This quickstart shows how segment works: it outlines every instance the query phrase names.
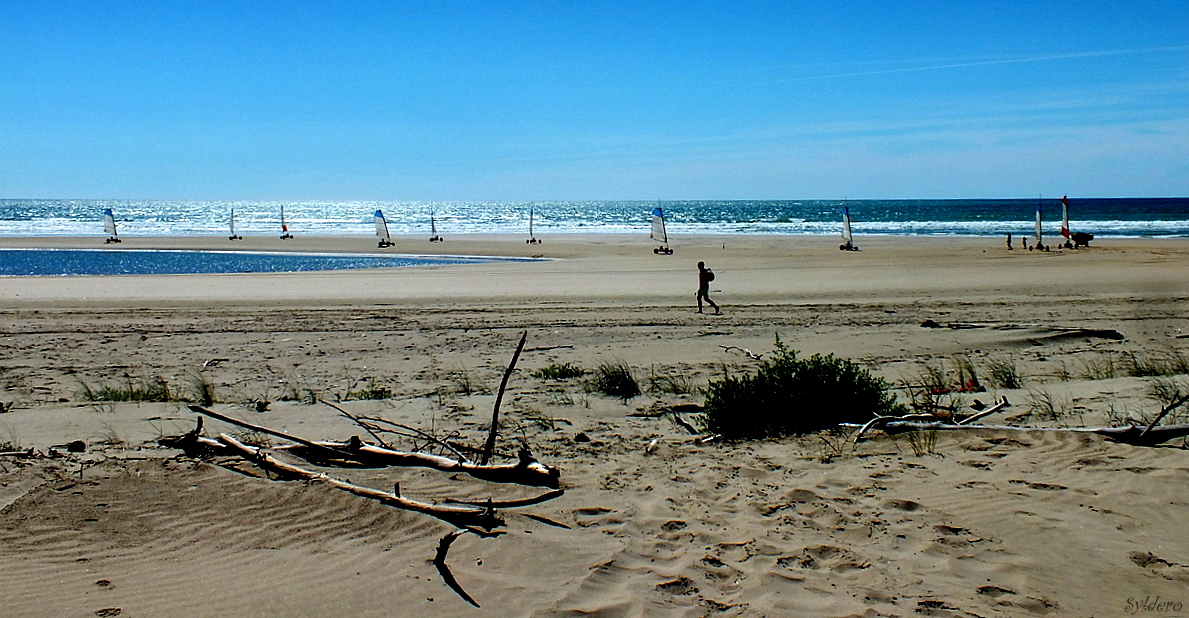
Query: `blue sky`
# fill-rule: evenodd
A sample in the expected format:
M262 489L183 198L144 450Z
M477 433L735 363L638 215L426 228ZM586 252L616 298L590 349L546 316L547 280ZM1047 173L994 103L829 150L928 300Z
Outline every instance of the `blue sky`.
M0 0L0 197L194 199L391 199L432 200L900 198L1189 195L1189 1L1028 1L538 2L73 2Z

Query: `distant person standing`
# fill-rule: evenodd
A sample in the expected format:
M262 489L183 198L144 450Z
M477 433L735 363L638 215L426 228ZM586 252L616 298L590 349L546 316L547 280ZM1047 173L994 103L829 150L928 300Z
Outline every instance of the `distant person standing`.
M704 265L706 264L700 261L697 265L699 270L698 277L699 286L696 294L696 298L698 306L698 313L703 313L703 299L715 310L715 315L721 314L719 307L709 296L710 284L715 278L713 271Z
M1009 233L1007 233L1006 244L1008 250L1012 250L1013 249L1012 240L1012 235L1009 231Z

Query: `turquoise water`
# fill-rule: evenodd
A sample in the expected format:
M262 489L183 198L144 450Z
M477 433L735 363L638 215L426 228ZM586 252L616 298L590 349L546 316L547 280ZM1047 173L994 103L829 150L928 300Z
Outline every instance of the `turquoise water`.
M527 235L530 208L535 214L535 235L573 233L648 233L650 213L658 204L665 210L669 234L800 234L839 235L841 200L663 201L425 202L375 201L195 201L0 199L0 236L103 235L101 216L105 207L113 209L122 236L227 236L231 210L236 212L236 232L242 235L279 236L282 207L290 232L296 235L373 235L373 212L383 210L391 233L430 236L430 218L435 216L440 234L506 233ZM1044 234L1057 235L1060 223L1060 196L1025 199L911 200L847 200L855 234L908 235L1031 235L1038 204L1042 207ZM1189 198L1081 198L1069 197L1071 229L1101 236L1164 237L1189 236Z
M0 251L0 276L128 275L147 274L194 274L201 273L290 272L400 267L448 264L473 264L500 260L527 261L523 258L494 258L319 254L140 250L13 249Z

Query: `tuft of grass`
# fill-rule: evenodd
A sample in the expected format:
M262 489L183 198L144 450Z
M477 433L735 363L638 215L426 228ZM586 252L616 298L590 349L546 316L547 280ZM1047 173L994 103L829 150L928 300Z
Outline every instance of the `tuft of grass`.
M1014 361L1001 357L989 358L989 375L992 385L998 388L1009 389L1017 389L1022 387L1023 379Z
M820 442L819 447L818 460L822 463L831 463L835 459L843 456L854 444L850 438L851 432L846 431L839 429L834 429L819 433L818 438Z
M1119 367L1115 360L1108 355L1100 353L1094 357L1079 359L1079 370L1076 375L1081 379L1090 380L1102 380L1113 379L1119 376L1121 372Z
M184 398L178 398L171 391L167 382L161 376L148 379L135 379L128 377L124 384L106 384L95 387L82 382L79 398L86 401L99 402L159 402L184 401Z
M755 373L736 376L726 375L723 380L713 381L708 386L703 418L705 428L728 439L754 439L803 434L837 427L840 423L863 423L875 416L900 415L906 410L895 399L886 383L856 363L830 355L817 354L802 360L777 338L774 351L761 363Z
M459 368L446 374L446 378L454 385L454 389L456 393L464 396L469 396L475 394L490 394L491 390L487 387L476 380L473 379L469 371L463 368Z
M686 374L680 373L676 374L658 373L654 365L650 370L650 374L647 383L647 390L652 393L661 393L679 395L692 393L696 390L694 386L693 379Z
M922 430L920 431L911 431L903 434L905 439L915 456L920 457L935 454L938 432L937 430Z
M1158 377L1189 374L1189 358L1179 350L1173 350L1162 355L1156 356L1141 356L1134 354L1129 355L1125 372L1131 377Z
M1158 402L1163 406L1167 406L1180 399L1189 393L1189 383L1174 378L1160 377L1150 383L1147 390L1147 397Z
M536 378L544 380L562 380L582 377L587 372L579 366L566 362L568 363L552 364L535 371L530 374Z
M192 393L190 400L203 406L212 406L216 401L216 395L215 385L203 374L199 372L190 375L189 380Z
M1057 396L1045 389L1029 389L1027 403L1029 413L1041 420L1057 420L1067 415L1070 409L1070 401Z
M957 377L957 386L959 390L970 392L978 390L981 386L974 364L969 357L963 354L959 354L954 356L953 360Z
M638 396L642 393L639 385L629 365L622 361L605 361L596 368L591 379L585 384L587 392L594 392L618 398L624 401Z

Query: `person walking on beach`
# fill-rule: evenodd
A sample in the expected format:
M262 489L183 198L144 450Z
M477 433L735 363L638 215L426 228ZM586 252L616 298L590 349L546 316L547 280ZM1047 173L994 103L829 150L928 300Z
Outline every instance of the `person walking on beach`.
M699 270L698 277L699 286L696 295L698 307L697 313L703 313L703 299L715 310L715 315L720 315L721 312L717 304L709 298L710 283L714 280L715 276L712 270L705 266L704 262L700 261L697 265Z

